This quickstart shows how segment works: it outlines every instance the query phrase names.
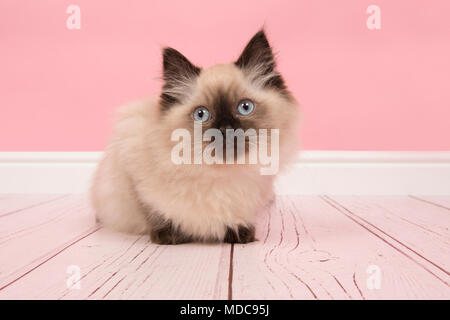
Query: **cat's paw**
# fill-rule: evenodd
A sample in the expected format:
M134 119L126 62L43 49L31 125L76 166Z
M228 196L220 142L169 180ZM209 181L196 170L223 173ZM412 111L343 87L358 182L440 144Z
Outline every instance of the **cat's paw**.
M232 229L234 228L227 227L227 230L224 238L224 242L229 243L243 243L243 244L255 241L255 230L254 226L238 226L237 230Z
M169 225L156 229L152 229L150 232L150 238L152 242L156 244L167 245L172 245L186 243L192 241L192 237L183 233L175 228L174 229L170 223Z

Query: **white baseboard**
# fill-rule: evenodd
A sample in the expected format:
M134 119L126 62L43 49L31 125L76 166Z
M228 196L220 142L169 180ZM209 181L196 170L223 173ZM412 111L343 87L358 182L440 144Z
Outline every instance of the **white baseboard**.
M305 151L300 153L298 160L291 170L281 175L276 183L276 190L278 194L295 194L312 195L317 194L392 195L418 194L427 195L450 195L450 152L392 152L370 151ZM87 191L91 177L97 163L101 156L101 152L0 152L0 193L83 193Z

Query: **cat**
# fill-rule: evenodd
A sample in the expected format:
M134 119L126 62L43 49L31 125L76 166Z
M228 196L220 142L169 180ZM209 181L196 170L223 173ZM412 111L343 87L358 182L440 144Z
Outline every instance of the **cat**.
M194 65L178 51L169 47L163 49L163 86L159 96L131 103L119 109L117 122L113 133L95 173L91 190L91 199L98 220L106 227L123 232L142 234L149 234L152 242L159 244L176 244L195 241L210 242L245 243L255 241L255 216L274 198L273 185L275 175L264 175L260 173L261 163L251 164L177 164L170 159L176 142L171 139L174 130L182 128L193 134L195 124L201 123L202 132L209 128L216 128L225 136L226 129L279 129L279 161L281 170L290 163L297 151L297 125L299 106L276 67L274 55L263 28L253 36L235 62L217 65L204 69ZM247 139L245 153L249 152Z

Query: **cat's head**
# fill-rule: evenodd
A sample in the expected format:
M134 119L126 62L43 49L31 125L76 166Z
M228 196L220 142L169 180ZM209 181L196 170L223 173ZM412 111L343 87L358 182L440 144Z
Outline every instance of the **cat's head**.
M252 128L259 137L259 129L278 129L280 133L280 152L283 153L282 146L291 144L285 142L297 134L294 127L297 116L297 103L287 88L281 75L276 69L276 65L272 49L263 30L253 36L237 60L227 64L216 65L206 69L195 66L188 59L175 49L167 48L163 49L163 77L164 83L160 99L160 113L161 121L168 133L176 129L185 128L194 136L194 124L201 124L202 133L211 128L223 131L224 144L223 158L226 158L225 141L225 135L226 129L241 129L245 132ZM203 148L211 142L204 141ZM245 150L248 152L248 145Z

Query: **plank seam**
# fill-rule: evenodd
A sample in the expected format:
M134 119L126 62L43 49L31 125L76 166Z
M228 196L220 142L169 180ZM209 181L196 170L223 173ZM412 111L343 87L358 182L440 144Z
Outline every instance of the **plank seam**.
M440 204L424 199L418 197L413 195L408 195L408 197L409 197L418 201L419 201L435 206L443 209L450 210L450 208Z
M234 243L231 243L230 254L229 272L228 281L228 300L232 300L232 291L233 273L233 267L234 249Z
M380 228L350 210L341 204L337 201L328 197L327 197L329 200L335 203L351 214L357 217L363 221L379 231L390 238L395 241L402 246L403 246L417 255L421 258L425 260L448 275L450 275L450 273L446 270L437 264L422 255L399 240L395 238Z
M64 195L60 195L55 198L50 199L45 201L39 202L20 209L15 210L1 214L0 213L0 218L23 211L28 209L35 208L39 206L53 202L69 196L70 195L66 194Z
M102 228L100 226L96 226L83 233L78 237L75 237L74 240L69 241L69 243L55 253L36 265L13 280L1 287L0 286L0 291L4 290L6 288L21 279L35 270L55 257L73 245L85 238L98 231L98 230Z
M431 274L445 284L449 286L449 283L437 275L432 271L428 268L399 248L395 246L390 242L382 237L360 222L355 218L349 215L350 214L360 219L369 225L381 232L388 237L395 241L400 245L404 247L424 260L440 270L449 276L449 272L415 251L404 244L369 222L359 216L340 204L339 202L326 196L320 196L319 198L334 208L339 212L350 219L393 248L400 253L405 256ZM342 210L343 209L349 213L349 214L344 213ZM342 209L338 208L341 207Z

